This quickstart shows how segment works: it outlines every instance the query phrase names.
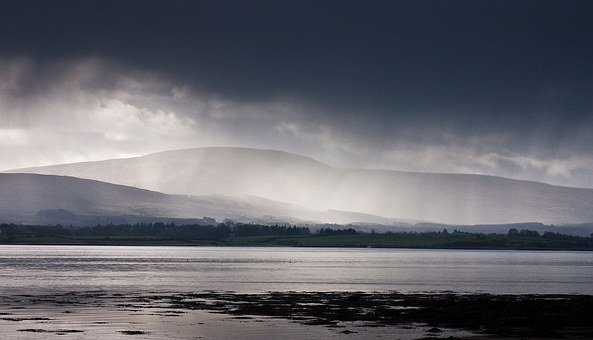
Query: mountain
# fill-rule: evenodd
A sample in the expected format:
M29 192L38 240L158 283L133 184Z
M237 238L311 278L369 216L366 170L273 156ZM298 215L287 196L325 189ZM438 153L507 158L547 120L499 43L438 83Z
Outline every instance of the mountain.
M228 197L219 195L197 196L169 195L153 191L98 181L64 176L10 173L1 173L0 178L0 222L85 225L101 223L119 223L161 221L172 221L184 223L197 223L204 216L222 220L226 218L247 222L327 222L348 223L363 221L390 224L391 220L375 216L347 212L311 210L289 204L256 197Z
M318 210L354 211L366 214L452 224L501 224L522 221L535 221L545 223L583 223L593 221L593 189L562 187L541 183L490 176L463 174L420 173L384 170L349 169L333 167L309 158L280 151L223 147L211 147L163 152L139 157L21 169L19 172L74 176L143 188L173 194L200 195L252 195L272 200L286 202Z

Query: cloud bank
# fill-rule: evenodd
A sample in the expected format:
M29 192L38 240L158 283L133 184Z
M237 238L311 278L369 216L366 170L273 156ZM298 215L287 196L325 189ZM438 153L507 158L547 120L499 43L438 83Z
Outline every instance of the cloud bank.
M552 152L542 152L541 144L523 140L516 133L499 130L488 133L465 131L434 121L427 124L394 124L391 120L382 121L372 113L354 110L346 112L318 104L295 95L285 94L261 100L241 100L184 82L169 74L143 70L120 64L113 60L98 58L73 59L47 63L28 58L0 58L0 170L14 168L132 156L165 150L205 146L228 145L276 149L303 154L336 166L392 169L414 171L479 173L577 186L593 187L593 157L569 149L563 150L560 142Z

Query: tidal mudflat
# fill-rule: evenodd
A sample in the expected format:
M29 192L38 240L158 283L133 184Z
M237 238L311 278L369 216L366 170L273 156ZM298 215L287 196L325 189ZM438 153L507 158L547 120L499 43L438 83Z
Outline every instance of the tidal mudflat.
M189 293L120 293L96 291L41 295L13 295L0 297L0 326L3 338L20 339L43 339L55 337L68 337L76 339L93 339L98 338L121 339L133 337L144 339L218 339L233 338L254 339L282 337L288 339L361 338L367 339L478 338L593 338L593 297L577 295L490 295L370 293L358 292L273 292L254 294L209 291Z
M323 297L315 293L274 293L253 295L224 292L136 294L93 291L89 292L72 292L56 295L14 295L0 297L0 327L3 339L46 339L50 338L99 339L224 339L238 338L247 339L277 338L296 339L359 338L374 339L383 338L416 339L428 336L445 337L469 336L474 334L465 330L442 328L437 329L426 324L412 323L398 325L386 323L371 316L373 308L368 309L360 305L351 307L364 314L347 312L350 308L343 305L358 295L323 294L329 301L319 300ZM328 306L326 310L318 309L323 305ZM369 299L367 303L374 303L375 299Z

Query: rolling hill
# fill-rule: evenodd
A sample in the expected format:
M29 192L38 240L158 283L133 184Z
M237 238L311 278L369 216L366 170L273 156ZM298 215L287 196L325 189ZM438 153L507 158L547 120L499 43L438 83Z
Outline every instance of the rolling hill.
M391 220L375 216L336 211L316 211L281 202L277 202L257 197L229 197L220 195L198 196L170 195L138 188L73 177L31 174L5 173L0 175L0 222L25 223L86 225L100 223L117 223L163 221L174 221L184 223L196 223L203 217L210 217L221 221L227 218L237 221L252 222L329 222L348 223L362 221L390 224Z
M593 189L562 187L542 183L479 175L401 172L397 171L336 168L306 157L279 151L224 147L212 147L162 152L139 157L49 166L15 170L19 172L72 176L131 186L173 194L203 195L257 196L270 200L286 202L316 210L356 211L365 214L452 224L489 224L528 221L557 224L566 223L581 223L593 221Z

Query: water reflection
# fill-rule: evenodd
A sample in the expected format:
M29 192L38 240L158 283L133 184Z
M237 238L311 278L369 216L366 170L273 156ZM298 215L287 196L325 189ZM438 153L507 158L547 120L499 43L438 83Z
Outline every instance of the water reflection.
M401 292L424 291L486 292L497 293L574 293L593 294L593 252L480 251L442 250L299 248L209 247L129 247L95 246L0 246L0 288L5 291L23 290L56 291L99 289L127 289L153 291L230 290L241 292L257 292L273 290L297 290L326 291L347 290L380 291L396 290Z

